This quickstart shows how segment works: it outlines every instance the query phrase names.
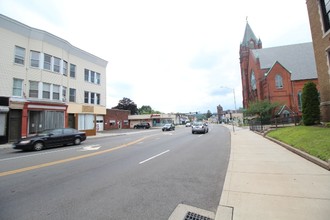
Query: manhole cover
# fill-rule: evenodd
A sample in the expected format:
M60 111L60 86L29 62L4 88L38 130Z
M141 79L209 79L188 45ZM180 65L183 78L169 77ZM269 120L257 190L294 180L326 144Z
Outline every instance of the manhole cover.
M214 220L208 217L203 216L192 212L188 212L185 217L184 220Z

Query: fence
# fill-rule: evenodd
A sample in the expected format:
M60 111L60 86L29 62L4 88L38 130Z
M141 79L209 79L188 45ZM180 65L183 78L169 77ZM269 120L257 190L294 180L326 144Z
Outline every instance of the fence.
M289 117L273 118L266 122L261 121L259 118L253 119L249 121L249 126L250 130L255 131L262 132L267 129L277 127L291 126L295 125L294 126L298 125L301 119L301 117L299 116L293 116Z

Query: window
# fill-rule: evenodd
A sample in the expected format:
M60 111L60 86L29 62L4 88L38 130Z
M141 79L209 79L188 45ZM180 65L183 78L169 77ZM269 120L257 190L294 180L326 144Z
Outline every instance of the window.
M256 90L256 80L254 72L252 70L251 76L251 80L250 78L251 84L251 86L252 90Z
M96 104L99 105L100 105L100 94L96 93Z
M48 83L43 83L43 89L42 98L45 99L50 99L50 84Z
M100 84L100 73L96 73L96 84Z
M89 130L94 128L94 115L90 114L79 114L78 117L78 130Z
M87 69L85 69L84 76L85 81L87 81L88 83L89 79L89 70Z
M47 70L51 70L51 55L45 54L44 55L44 67L43 68Z
M22 87L23 83L23 80L21 79L15 79L14 77L13 82L13 96L17 96L22 97L23 93Z
M70 77L75 78L76 70L76 65L72 64L70 64Z
M63 75L67 76L67 71L68 65L67 61L64 61L63 59Z
M95 72L93 71L91 71L90 77L91 75L90 80L93 84L95 81Z
M58 85L53 85L53 98L52 96L53 100L59 100L60 98L60 86Z
M38 82L34 81L30 81L29 93L29 97L38 98Z
M91 92L90 95L90 102L91 104L95 104L94 100L95 102L95 93Z
M327 32L330 28L330 0L321 0L320 3L322 14L323 22L324 32Z
M67 88L63 86L62 89L62 101L65 102L66 102L66 101L67 93L66 95L67 91Z
M54 64L53 71L59 73L60 71L60 61L62 60L58 59L60 58L54 57Z
M15 56L14 61L15 63L24 65L25 57L25 48L19 47L20 46L15 46Z
M84 94L84 103L87 103L88 105L89 101L89 92L85 91Z
M275 80L276 88L279 88L277 89L282 88L283 88L283 81L282 77L278 74L275 76Z
M298 110L301 111L302 111L302 93L300 90L298 93Z
M69 101L72 102L76 102L76 89L70 88L69 91L70 95L69 93Z
M31 56L30 63L31 67L37 67L37 68L39 67L40 53L40 52L35 51L31 51Z

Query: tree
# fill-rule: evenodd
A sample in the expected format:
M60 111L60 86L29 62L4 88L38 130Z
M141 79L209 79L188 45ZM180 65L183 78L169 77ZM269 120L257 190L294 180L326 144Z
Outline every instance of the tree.
M308 126L313 125L320 122L320 106L319 95L316 86L316 84L312 82L306 82L303 88L302 97L302 109L303 123Z
M211 111L209 109L206 114L206 117L207 119L211 117L212 115Z
M156 111L152 109L149 105L143 105L142 107L138 109L139 114L163 114L159 111Z
M263 123L269 120L272 116L273 110L280 105L277 103L271 103L267 100L261 100L263 101L258 101L250 103L249 104L249 108L245 110L244 115L247 116L253 116L257 115Z
M128 98L124 97L123 99L119 101L118 105L112 108L113 109L119 109L126 110L130 110L132 116L133 115L134 115L138 113L137 105L131 100Z

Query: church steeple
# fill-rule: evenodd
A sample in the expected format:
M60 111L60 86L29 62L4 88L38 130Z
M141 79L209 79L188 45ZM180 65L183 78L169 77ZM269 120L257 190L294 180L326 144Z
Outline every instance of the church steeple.
M248 22L246 20L246 25L243 40L240 45L240 52L239 50L240 58L240 66L241 72L243 103L243 107L246 108L248 107L248 100L250 88L250 83L249 64L249 60L250 50L257 49L261 49L262 47L262 43L260 39L261 38L257 39Z
M251 49L258 49L262 48L262 43L260 39L261 38L257 39L248 22L246 22L246 25L243 40L241 44L241 47L247 47Z

